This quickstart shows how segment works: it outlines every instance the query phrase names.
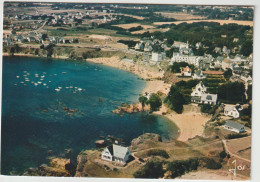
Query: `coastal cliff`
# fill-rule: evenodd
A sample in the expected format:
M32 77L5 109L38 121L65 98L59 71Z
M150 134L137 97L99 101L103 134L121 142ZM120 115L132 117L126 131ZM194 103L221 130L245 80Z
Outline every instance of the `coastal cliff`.
M37 168L31 168L27 170L26 171L23 175L28 176L58 176L63 177L61 176L70 177L74 176L75 172L75 167L72 163L70 159L60 158L55 158L55 157L50 159L49 165L43 164Z
M165 169L162 169L165 178L173 178L171 169L166 166L179 161L185 162L196 161L197 168L210 170L211 172L217 171L221 168L227 168L225 167L229 160L228 158L221 158L220 153L224 151L222 142L218 139L210 138L196 137L185 142L174 140L166 142L162 142L160 135L151 133L146 133L134 139L133 139L129 148L133 157L125 166L121 166L116 163L103 160L101 158L102 149L83 150L77 157L77 167L75 175L77 177L116 177L132 178L147 168L145 166L155 162L165 164Z

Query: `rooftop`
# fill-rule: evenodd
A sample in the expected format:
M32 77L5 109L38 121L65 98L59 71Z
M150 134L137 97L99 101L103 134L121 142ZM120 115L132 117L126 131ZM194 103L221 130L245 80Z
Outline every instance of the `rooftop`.
M220 71L203 71L204 74L213 75L223 75L224 72Z
M229 127L235 128L240 130L240 129L244 127L244 125L230 121L226 121L225 125Z
M112 145L108 147L107 147L109 151L111 154L112 155L115 157L122 158L124 158L127 152L128 152L128 148L126 147L125 147L118 145L112 144L114 145Z

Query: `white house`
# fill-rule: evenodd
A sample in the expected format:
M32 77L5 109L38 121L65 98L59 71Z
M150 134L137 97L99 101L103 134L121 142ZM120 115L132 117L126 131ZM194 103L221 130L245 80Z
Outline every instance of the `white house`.
M192 65L198 66L199 64L199 58L201 58L197 56L185 55L178 53L173 53L172 60L171 58L172 63L177 62L185 62L189 64L194 64Z
M216 105L217 103L217 94L202 94L201 99L201 103L204 104Z
M110 161L114 161L125 164L128 160L131 154L131 153L128 147L124 147L119 145L114 144L110 146L105 148L103 152L102 153L101 159L102 158L104 160Z
M196 86L193 90L191 94L192 97L201 97L203 93L204 94L205 94L207 89L203 83L202 84L202 80L200 83L196 85Z
M161 61L165 59L166 58L166 54L163 52L160 53L156 52L152 52L152 61L155 62Z
M225 105L224 111L224 115L226 116L230 116L234 118L239 118L241 115L241 111L243 110L242 106L238 105Z
M207 77L203 74L202 70L198 70L198 71L194 73L192 77L194 78L192 79L203 79Z
M238 133L242 133L246 131L245 126L241 124L230 121L226 121L225 125L222 127L230 131L232 131Z
M229 68L231 69L232 65L232 63L233 63L230 59L226 58L222 61L222 65L221 66L223 70L225 70Z
M245 82L249 84L252 84L252 77L250 75L246 74L242 74L241 77L241 79Z
M192 71L187 65L185 68L181 68L181 74L184 76L192 76Z

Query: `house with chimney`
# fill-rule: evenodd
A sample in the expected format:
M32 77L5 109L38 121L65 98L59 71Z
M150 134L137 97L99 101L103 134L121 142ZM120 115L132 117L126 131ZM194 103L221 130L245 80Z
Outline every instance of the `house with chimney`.
M113 144L105 148L101 155L101 157L103 160L112 161L110 162L114 161L119 163L126 164L129 159L129 158L131 155L131 153L128 147L124 147L119 145Z

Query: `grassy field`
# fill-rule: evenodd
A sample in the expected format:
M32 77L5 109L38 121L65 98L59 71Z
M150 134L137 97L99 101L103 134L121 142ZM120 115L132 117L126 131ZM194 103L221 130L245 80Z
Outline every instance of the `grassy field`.
M108 15L121 15L130 17L134 18L138 20L144 20L145 18L141 16L130 15L126 14L116 13L108 13Z
M141 26L145 29L151 29L156 27L152 25L146 25L138 23L131 23L129 24L124 24L114 25L114 26L120 27L124 29L128 29L134 27Z
M230 151L231 152L240 156L249 160L251 159L251 136L247 137L245 137L238 139L228 140L227 142L227 146Z

